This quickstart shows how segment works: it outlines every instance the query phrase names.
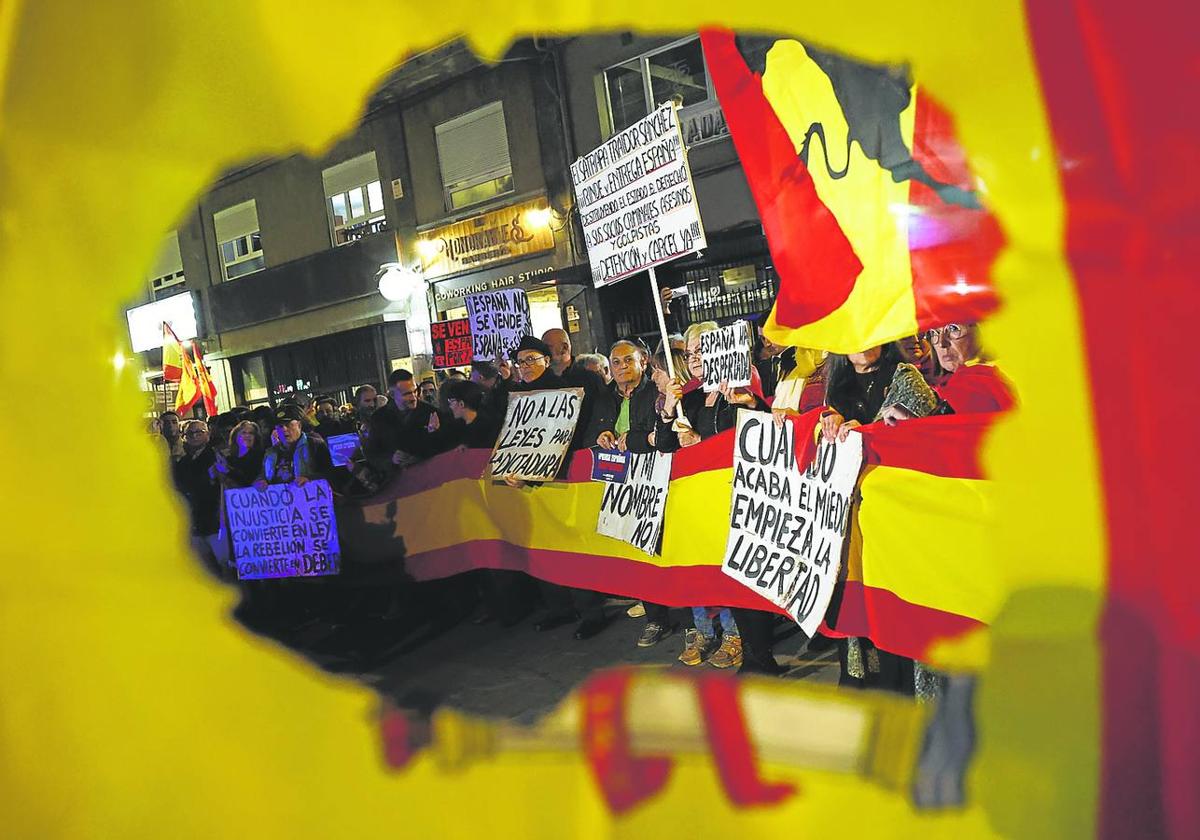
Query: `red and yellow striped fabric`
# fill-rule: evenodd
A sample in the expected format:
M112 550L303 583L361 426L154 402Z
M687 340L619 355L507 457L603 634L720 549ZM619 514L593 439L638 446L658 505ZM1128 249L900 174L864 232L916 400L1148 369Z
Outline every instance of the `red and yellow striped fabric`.
M664 519L662 556L650 556L620 541L594 533L604 484L591 481L591 451L575 452L564 481L520 490L481 479L489 451L471 450L444 454L407 470L402 479L351 516L341 516L341 541L346 555L367 562L403 558L407 572L422 581L480 568L513 569L559 584L587 588L673 606L720 605L779 611L774 605L721 572L730 516L733 436L732 430L675 453ZM1002 595L995 580L988 580L985 550L991 492L978 463L979 442L994 418L983 414L934 418L906 425L865 429L865 470L847 593L835 628L838 632L871 637L880 647L910 656L925 656L932 643L976 629L995 615ZM929 553L950 543L957 561L948 569L929 560ZM806 427L814 427L817 414L809 413Z
M702 36L707 62L762 221L780 278L780 291L765 329L780 344L853 352L953 321L976 322L996 307L996 296L988 275L1003 241L997 221L983 208L949 114L924 90L912 84L905 68L857 62L792 39L736 38L731 31L708 30Z

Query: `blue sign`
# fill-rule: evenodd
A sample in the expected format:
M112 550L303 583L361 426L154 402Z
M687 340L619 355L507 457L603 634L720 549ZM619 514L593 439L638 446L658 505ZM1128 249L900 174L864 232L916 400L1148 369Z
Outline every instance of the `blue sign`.
M613 483L625 483L628 474L629 458L628 453L615 450L592 449L593 457L592 480Z

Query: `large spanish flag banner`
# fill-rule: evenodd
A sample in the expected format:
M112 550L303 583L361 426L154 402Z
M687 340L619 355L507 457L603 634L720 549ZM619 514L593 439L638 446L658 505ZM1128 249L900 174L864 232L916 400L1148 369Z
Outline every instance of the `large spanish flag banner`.
M12 477L0 511L0 805L6 837L351 836L641 837L658 834L1078 837L1189 837L1200 823L1200 697L1196 493L1199 461L1185 428L1198 409L1189 340L1200 315L1195 281L1200 134L1187 94L1199 81L1192 25L1162 2L907 4L686 3L449 3L438 8L397 0L363 0L336 17L337 73L329 73L330 11L277 0L124 3L0 0L0 390L14 403L86 381L87 403L43 414L32 446L27 411L0 410L0 457ZM1001 306L986 321L986 344L1019 388L1022 404L985 434L980 463L990 498L937 528L892 533L888 556L907 555L904 581L867 544L871 523L863 518L860 612L879 628L890 597L960 616L982 606L984 620L918 642L939 665L979 674L973 714L978 743L961 808L920 813L897 772L859 771L879 755L910 755L904 747L861 749L858 762L801 761L760 743L757 769L719 733L708 750L665 761L676 739L659 737L649 758L627 748L621 706L636 723L649 707L616 685L564 704L565 738L533 739L452 773L430 753L403 763L380 734L378 699L365 687L314 673L304 662L240 630L227 616L232 598L168 543L185 544L185 518L168 489L161 451L140 430L137 373L111 361L126 345L117 311L136 291L163 233L227 166L247 159L324 150L356 122L368 91L403 57L462 34L484 55L498 58L514 36L591 31L687 32L718 24L733 32L778 33L760 66L738 49L749 82L760 76L773 109L777 92L813 93L826 55L904 71L899 134L942 202L950 186L974 196L932 214L993 219L1003 238L962 264L964 290L990 283ZM869 241L818 178L872 171L856 163L866 136L830 118L827 90L819 118L828 143L813 138L801 163L816 187L797 206L795 235L819 235L798 253L829 252L829 279L799 273L789 315L776 311L776 333L819 328L866 310L845 307L885 283L896 303L883 323L846 321L870 335L899 335L921 323L919 276L913 227ZM749 729L765 717L820 735L846 695L820 702L796 685L748 686L742 692ZM679 724L717 734L738 721L737 697L719 686L701 703L652 708L650 729ZM881 461L862 478L863 507L891 519L909 488L967 475L905 475ZM943 174L921 152L921 115L952 130L957 145ZM923 207L916 185L871 178L861 200ZM860 709L857 732L892 733L890 712ZM775 111L796 155L806 132ZM898 272L879 274L874 259L898 260ZM629 808L630 790L654 793ZM794 160L789 185L805 177Z

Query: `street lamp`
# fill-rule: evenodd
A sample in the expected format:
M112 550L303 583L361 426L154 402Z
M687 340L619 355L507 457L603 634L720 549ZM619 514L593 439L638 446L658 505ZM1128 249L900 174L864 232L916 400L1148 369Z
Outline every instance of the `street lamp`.
M379 292L387 300L395 304L393 318L403 315L409 342L410 355L414 358L414 364L421 365L416 360L420 357L426 357L425 362L432 356L431 329L431 320L427 295L427 284L421 272L398 262L381 264L377 275Z
M378 274L378 290L385 299L394 302L409 301L417 295L424 296L425 282L419 273L399 263L387 263L380 266Z

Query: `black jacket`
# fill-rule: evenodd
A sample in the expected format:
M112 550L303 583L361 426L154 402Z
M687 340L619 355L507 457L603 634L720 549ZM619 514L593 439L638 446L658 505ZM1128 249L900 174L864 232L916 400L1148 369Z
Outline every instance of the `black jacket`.
M627 438L627 450L636 453L653 452L656 448L649 443L649 435L654 432L660 420L656 407L659 391L648 375L643 375L642 380L630 395L629 418L629 428ZM591 427L588 433L588 446L594 446L601 432L614 431L623 400L615 381L606 387L593 415Z
M175 485L188 504L191 520L191 533L197 535L209 535L217 533L219 529L220 489L210 476L210 469L215 465L215 454L211 446L206 446L195 458L187 455L172 465L172 472Z
M708 394L699 387L684 395L681 402L685 416L692 427L703 440L736 427L738 406L729 403L720 395L711 407L705 405ZM681 448L677 434L672 427L673 420L664 422L660 416L657 420L656 447L661 452L673 452ZM768 410L767 404L756 397L755 404L751 410Z
M368 437L364 451L365 459L377 470L387 473L394 467L391 460L394 453L399 450L419 458L427 458L448 450L446 428L453 418L439 415L441 427L432 433L427 430L430 417L437 412L431 405L420 401L414 409L406 411L399 410L394 403L390 402L372 414L368 421Z

